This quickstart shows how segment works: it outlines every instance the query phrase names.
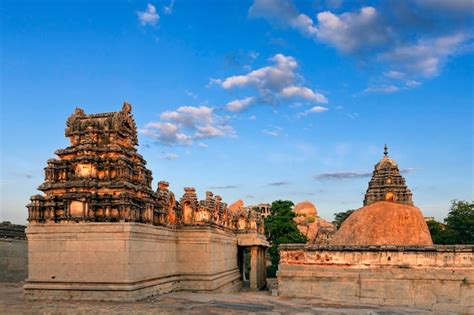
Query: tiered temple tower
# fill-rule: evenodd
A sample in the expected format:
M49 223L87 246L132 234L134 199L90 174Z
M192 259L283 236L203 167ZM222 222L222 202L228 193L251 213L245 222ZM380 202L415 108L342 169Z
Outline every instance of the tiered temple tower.
M385 144L384 151L384 156L375 166L364 200L364 206L380 201L390 201L402 204L413 205L412 194L405 184L405 180L401 175L397 163L388 156L388 149Z
M60 149L55 152L60 159L49 159L45 171L45 182L38 188L46 194L31 196L31 203L27 205L29 213L28 219L30 223L81 221L114 221L152 223L162 216L157 201L157 197L151 187L152 177L151 171L145 167L146 162L136 149L138 143L136 126L131 111L131 105L125 102L121 110L117 112L94 114L86 115L81 108L76 108L73 114L68 118L65 134L70 140L71 145L65 149Z

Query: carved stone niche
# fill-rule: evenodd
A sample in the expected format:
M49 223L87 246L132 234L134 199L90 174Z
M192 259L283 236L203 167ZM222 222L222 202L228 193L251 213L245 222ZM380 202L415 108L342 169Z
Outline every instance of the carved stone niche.
M88 178L97 176L96 175L96 170L94 166L90 163L80 163L76 165L75 170L75 175L78 177Z
M69 209L70 216L75 217L84 217L85 211L87 206L85 203L85 202L74 200L73 200L70 202Z

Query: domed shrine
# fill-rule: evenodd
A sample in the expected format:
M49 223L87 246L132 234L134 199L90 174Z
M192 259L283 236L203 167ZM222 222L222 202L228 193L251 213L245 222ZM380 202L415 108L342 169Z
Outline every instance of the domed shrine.
M346 219L330 241L330 245L432 245L431 235L421 212L419 208L408 205L385 201L380 201L361 208L357 210Z
M330 241L331 245L432 245L431 235L420 209L413 205L411 192L407 187L404 179L401 175L396 162L388 157L387 146L384 146L384 156L381 161L377 163L364 200L364 206L353 213L346 219Z
M401 175L397 163L388 156L388 149L385 144L384 151L384 156L375 166L364 200L364 206L380 201L387 201L410 205L413 205L412 194L405 184L405 180Z

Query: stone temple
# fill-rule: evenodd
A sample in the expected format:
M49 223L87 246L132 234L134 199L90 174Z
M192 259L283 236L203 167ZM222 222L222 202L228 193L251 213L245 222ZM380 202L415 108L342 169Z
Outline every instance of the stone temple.
M146 168L146 161L137 151L137 129L128 103L124 103L120 111L110 113L88 114L78 107L68 119L65 134L70 139L70 147L56 151L58 159L48 159L44 183L38 187L45 195L34 195L27 206L29 224L26 231L28 242L28 278L24 287L24 297L32 299L126 300L138 300L155 294L177 291L230 292L237 291L248 278L250 289L259 289L266 284L265 250L268 244L263 234L263 217L251 209L230 209L220 196L207 191L204 200L199 200L194 187L186 187L182 196L178 198L170 191L168 182L160 180L156 192L152 188L152 172Z
M396 162L388 157L388 149L385 144L384 151L384 156L375 166L364 200L364 206L380 201L391 201L409 205L413 205L411 192L407 187L405 183L405 179L400 175L400 171Z

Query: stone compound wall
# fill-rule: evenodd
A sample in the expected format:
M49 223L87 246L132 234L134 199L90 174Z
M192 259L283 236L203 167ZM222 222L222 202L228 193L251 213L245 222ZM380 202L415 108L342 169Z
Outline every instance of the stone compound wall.
M0 225L0 282L17 282L24 281L27 277L27 246L26 237L24 231L25 227L20 225L15 225L8 222L2 222Z
M241 284L237 263L237 238L233 232L220 227L207 225L170 228L137 223L89 223L85 224L51 224L29 225L27 229L29 257L29 277L24 287L24 297L30 299L51 299L112 300L127 301L138 300L152 295L182 290L218 292L233 292L240 288Z
M474 246L431 246L425 247L391 246L332 246L306 247L302 245L281 245L280 249L281 259L277 275L280 295L291 297L310 297L336 303L349 303L406 306L412 306L438 312L474 313Z

